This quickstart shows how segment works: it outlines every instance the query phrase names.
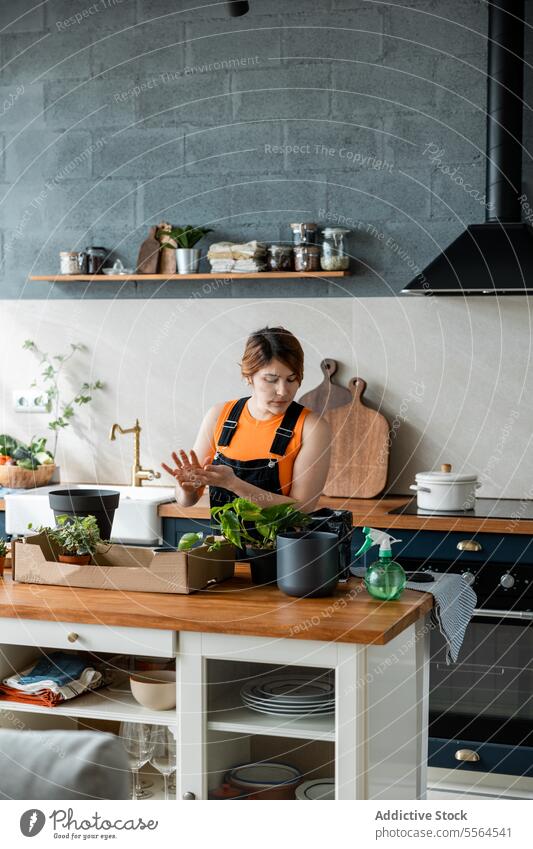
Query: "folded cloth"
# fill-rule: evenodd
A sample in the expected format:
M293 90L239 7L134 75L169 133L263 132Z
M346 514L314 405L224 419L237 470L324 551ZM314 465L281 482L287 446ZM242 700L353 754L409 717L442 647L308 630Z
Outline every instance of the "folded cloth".
M65 652L57 651L41 658L37 663L18 675L12 677L18 679L18 684L23 685L37 683L49 680L59 685L65 684L72 680L77 678L87 665L85 660L75 654L69 654Z
M83 693L88 689L93 689L101 685L103 678L102 673L88 666L82 671L77 679L72 679L67 683L59 685L53 680L44 680L24 685L20 685L20 679L17 675L4 679L2 685L28 695L40 694L45 690L59 695L63 699L72 698Z
M41 705L49 707L54 707L58 704L64 701L63 697L48 690L41 691L42 693L34 695L27 694L16 689L0 684L0 700L8 700L11 702L15 702L28 704Z
M254 240L249 242L241 244L237 244L226 242L213 243L209 248L207 255L209 260L231 260L260 258L264 258L266 254L266 244Z
M462 575L449 573L443 574L429 571L435 580L429 583L408 581L405 585L407 589L430 593L434 596L435 604L431 613L432 621L439 626L440 631L446 642L446 664L456 663L466 630L476 607L477 597L473 590L464 580ZM350 572L357 577L364 577L366 571L364 567L350 567Z
M81 656L64 652L53 652L49 656L41 658L37 663L33 663L21 672L4 679L0 685L0 698L36 704L54 705L109 683L109 676L94 668Z

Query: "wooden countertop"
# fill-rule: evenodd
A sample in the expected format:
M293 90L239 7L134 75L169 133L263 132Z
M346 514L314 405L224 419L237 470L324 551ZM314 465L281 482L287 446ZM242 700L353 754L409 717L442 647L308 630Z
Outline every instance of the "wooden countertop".
M348 499L321 497L319 507L351 510L354 526L361 527L366 525L377 528L468 532L504 534L518 534L533 535L533 520L488 519L453 516L435 516L389 515L389 511L408 503L411 497L401 496L389 496L375 499ZM194 507L182 508L175 503L162 504L157 512L161 517L174 518L200 519L205 520L210 518L208 497L204 495ZM5 510L5 502L0 498L0 511Z
M385 644L432 609L433 599L430 594L406 590L399 601L385 603L374 600L368 595L360 579L353 578L337 590L333 596L321 599L300 599L287 596L275 587L258 587L251 584L248 566L238 564L234 579L198 593L186 595L99 590L16 583L7 573L0 581L0 617L44 620L243 635L367 644Z
M353 523L356 527L368 526L385 529L401 529L509 534L511 533L533 535L533 520L522 520L514 522L508 519L467 518L460 516L436 516L390 515L389 511L410 502L410 497L400 496L389 496L375 499L346 499L322 497L318 506L352 511ZM160 505L159 515L165 517L196 519L209 519L209 505L208 498L204 495L193 508L181 508L176 503Z

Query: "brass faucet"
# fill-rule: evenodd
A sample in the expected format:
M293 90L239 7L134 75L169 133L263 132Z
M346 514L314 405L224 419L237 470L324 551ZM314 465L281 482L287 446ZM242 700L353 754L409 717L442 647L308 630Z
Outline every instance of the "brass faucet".
M131 486L142 486L142 481L156 479L161 477L160 472L156 472L151 469L142 469L140 462L140 437L141 427L137 418L135 424L132 428L123 429L119 424L115 423L112 426L109 439L113 441L116 439L116 431L118 430L121 434L134 433L134 460L132 469Z

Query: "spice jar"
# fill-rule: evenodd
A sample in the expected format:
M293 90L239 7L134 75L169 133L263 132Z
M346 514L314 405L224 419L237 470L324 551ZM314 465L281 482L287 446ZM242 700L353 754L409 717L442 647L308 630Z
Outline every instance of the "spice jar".
M293 267L293 250L292 246L276 245L270 245L267 250L267 266L270 271L292 271Z
M290 224L293 235L293 242L295 246L303 244L309 244L313 245L316 244L318 228L316 223L308 222L304 222L302 223L294 223Z
M75 275L79 273L78 260L78 252L74 251L62 251L59 253L60 261L60 274Z
M344 240L344 236L351 231L343 228L338 228L328 227L323 230L323 237L320 260L321 268L326 271L342 271L349 269L349 256L347 252Z
M87 274L101 274L104 265L109 253L107 249L103 247L93 246L86 247L87 261Z
M320 269L320 248L315 245L306 245L305 244L294 247L294 263L296 271L316 271Z

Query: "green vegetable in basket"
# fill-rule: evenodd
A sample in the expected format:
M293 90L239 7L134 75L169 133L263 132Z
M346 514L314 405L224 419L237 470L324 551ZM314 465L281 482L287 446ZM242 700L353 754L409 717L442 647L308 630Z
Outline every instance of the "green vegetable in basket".
M19 444L18 440L6 434L2 434L0 437L0 454L9 456L13 456L13 452L18 448Z

